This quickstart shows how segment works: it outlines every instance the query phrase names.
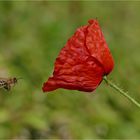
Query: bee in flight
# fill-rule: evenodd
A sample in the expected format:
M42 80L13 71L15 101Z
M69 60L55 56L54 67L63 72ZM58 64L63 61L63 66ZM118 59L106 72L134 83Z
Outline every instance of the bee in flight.
M12 87L17 83L19 79L23 79L22 78L18 78L15 77L11 78L0 78L0 88L3 88L9 91L11 88Z

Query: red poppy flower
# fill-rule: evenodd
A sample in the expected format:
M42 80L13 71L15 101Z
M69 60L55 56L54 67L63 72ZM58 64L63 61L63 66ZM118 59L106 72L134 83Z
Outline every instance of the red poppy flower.
M102 80L104 75L108 75L112 70L114 65L114 62L112 56L105 40L102 32L97 20L89 20L89 24L85 26L83 26L77 29L74 35L69 39L64 47L60 52L60 53L56 60L54 69L53 76L49 78L47 82L43 84L43 91L45 92L54 90L58 88L62 88L90 92L96 89L99 84L100 84Z

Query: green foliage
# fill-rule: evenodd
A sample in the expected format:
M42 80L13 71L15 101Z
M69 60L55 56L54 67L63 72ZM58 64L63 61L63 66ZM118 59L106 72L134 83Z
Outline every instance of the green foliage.
M9 77L14 76L24 78L9 92L2 89L0 91L0 139L13 138L14 139L35 138L40 139L38 138L77 139L97 138L95 139L115 138L119 139L140 138L140 110L124 98L118 95L103 82L93 94L86 94L79 91L74 91L59 89L51 93L42 93L41 87L44 81L52 74L54 61L60 50L63 47L67 40L74 32L77 27L87 24L88 19L95 18L97 17L103 30L105 36L115 60L115 67L109 78L119 84L124 90L128 90L134 98L135 97L140 103L140 89L139 85L140 69L140 38L139 40L140 32L140 2L99 2L71 1L56 2L46 1L26 2L28 1L0 1L0 77Z

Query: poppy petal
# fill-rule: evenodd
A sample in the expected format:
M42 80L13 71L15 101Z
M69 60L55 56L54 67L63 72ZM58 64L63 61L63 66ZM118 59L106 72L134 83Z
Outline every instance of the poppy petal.
M97 20L90 20L88 21L90 25L88 26L87 31L88 32L86 36L86 45L89 51L90 55L96 58L102 65L104 69L105 73L105 75L109 74L112 70L114 66L114 62L111 54L109 49L102 32L99 26L99 24Z
M99 84L101 83L102 79L103 76L107 74L112 70L114 63L112 63L113 61L112 57L105 41L101 31L96 20L91 20L89 21L90 25L85 26L78 28L74 35L69 39L64 47L60 52L59 56L56 60L54 69L53 76L49 78L47 82L45 82L42 89L45 92L54 90L58 88L62 88L90 92L96 89ZM103 63L108 63L107 66ZM101 43L97 43L101 41L102 39Z

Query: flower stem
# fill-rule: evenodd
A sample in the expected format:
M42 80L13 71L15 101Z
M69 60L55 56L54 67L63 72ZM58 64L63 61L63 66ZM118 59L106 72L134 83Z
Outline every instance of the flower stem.
M140 103L139 103L133 98L127 94L128 93L124 91L113 83L109 80L108 80L106 76L103 77L103 78L108 85L113 88L117 91L122 95L132 102L133 103L138 107L140 108Z

